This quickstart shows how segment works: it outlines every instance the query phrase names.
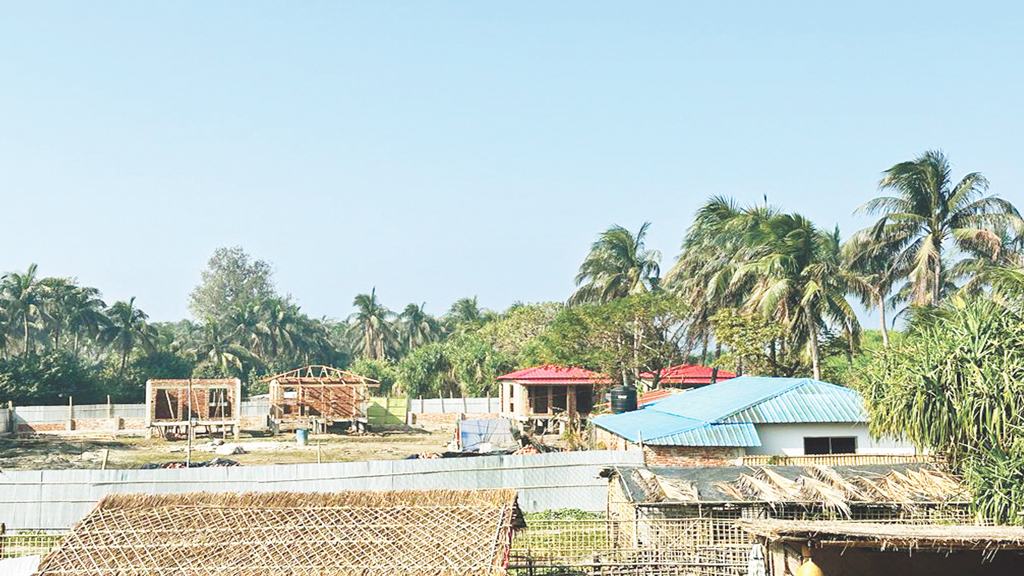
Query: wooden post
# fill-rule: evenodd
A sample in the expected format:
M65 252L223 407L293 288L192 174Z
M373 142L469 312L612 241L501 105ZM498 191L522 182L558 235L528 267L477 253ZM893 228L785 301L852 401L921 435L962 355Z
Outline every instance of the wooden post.
M106 395L107 403L107 418L112 420L113 416L113 409L112 407L110 395Z
M106 468L107 463L109 455L109 449L104 449L103 457L102 459L101 466L101 470L105 470Z
M317 463L321 465L322 461L321 442L317 442Z

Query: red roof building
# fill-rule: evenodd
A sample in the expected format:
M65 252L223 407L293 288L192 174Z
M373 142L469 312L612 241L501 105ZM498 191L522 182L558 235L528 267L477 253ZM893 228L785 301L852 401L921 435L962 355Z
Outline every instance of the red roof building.
M610 380L606 375L577 367L568 367L549 364L525 369L500 376L496 379L499 385L503 415L522 421L573 420L586 418L594 408L595 386L608 384Z
M686 388L706 385L736 377L738 375L730 371L703 366L686 364L671 366L660 370L659 384L669 386ZM654 373L647 372L640 375L643 380L654 381Z

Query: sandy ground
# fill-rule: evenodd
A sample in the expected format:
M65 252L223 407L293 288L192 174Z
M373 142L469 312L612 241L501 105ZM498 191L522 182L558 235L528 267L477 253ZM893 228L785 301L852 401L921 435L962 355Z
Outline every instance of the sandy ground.
M218 454L207 437L195 440L192 462L206 461L216 458L227 458L244 465L316 463L319 457L322 462L337 462L400 459L419 453L442 452L453 437L453 428L429 430L402 427L382 430L366 435L329 434L311 436L307 446L297 446L293 433L275 437L265 436L258 433L243 433L240 441L226 440L226 445L237 445L243 452L234 454ZM0 469L31 469L100 468L106 452L108 469L137 468L144 464L182 461L186 459L186 442L121 436L117 437L53 435L39 435L27 438L0 438ZM220 451L227 452L231 448L224 446Z

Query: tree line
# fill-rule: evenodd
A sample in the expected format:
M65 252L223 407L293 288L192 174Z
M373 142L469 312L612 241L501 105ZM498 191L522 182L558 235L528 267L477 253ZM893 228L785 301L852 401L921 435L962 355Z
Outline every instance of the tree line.
M353 298L354 312L345 319L311 318L288 296L275 291L271 266L236 247L217 249L189 299L190 319L167 323L150 322L133 298L107 305L98 289L79 285L73 278L41 278L34 263L24 272L10 272L0 282L0 398L24 402L54 402L72 393L86 400L110 394L118 401L138 401L147 377L242 377L248 393L259 393L261 376L316 362L344 367L382 381L382 392L417 396L493 394L494 376L517 368L549 362L583 366L609 374L614 382L634 384L642 373L680 362L697 362L755 374L786 376L806 374L847 383L866 343L874 347L875 332L862 329L851 304L857 301L880 312L880 348L889 347L892 318L939 306L952 297L987 295L999 271L1021 269L1024 225L1014 205L987 193L988 181L976 172L954 181L949 161L941 152L931 151L885 170L878 187L883 194L860 207L859 212L877 217L873 225L843 240L837 228L819 227L805 217L767 203L745 206L728 197L712 197L697 212L672 266L662 275L661 254L645 247L648 222L635 233L616 225L599 234L575 276L577 288L564 303L515 304L501 313L482 308L475 297L460 298L441 317L427 314L424 303L411 303L395 312L383 304L374 288Z

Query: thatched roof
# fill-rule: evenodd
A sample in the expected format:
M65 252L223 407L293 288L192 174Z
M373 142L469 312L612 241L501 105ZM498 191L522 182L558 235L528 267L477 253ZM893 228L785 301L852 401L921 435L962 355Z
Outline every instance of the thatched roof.
M158 495L113 494L103 499L41 564L39 575L73 574L80 576L119 574L148 575L223 575L256 576L273 575L406 575L415 576L496 575L504 574L514 526L521 521L514 490L309 493L201 493Z
M678 468L623 468L616 471L629 497L638 504L671 504L737 502L759 502L773 505L817 503L849 515L849 506L856 503L909 505L929 503L970 501L969 495L958 479L930 465L912 464L896 466L830 467L822 466L795 467L789 466Z
M774 541L781 540L800 542L814 541L822 545L849 546L861 546L886 549L996 550L1001 549L1024 549L1024 527L1010 526L974 526L927 524L899 524L828 521L742 520L737 523L749 533Z
M361 375L328 366L318 365L311 365L264 378L260 382L275 382L281 385L365 385L373 387L380 386L378 381Z

